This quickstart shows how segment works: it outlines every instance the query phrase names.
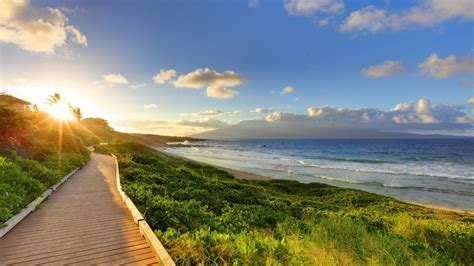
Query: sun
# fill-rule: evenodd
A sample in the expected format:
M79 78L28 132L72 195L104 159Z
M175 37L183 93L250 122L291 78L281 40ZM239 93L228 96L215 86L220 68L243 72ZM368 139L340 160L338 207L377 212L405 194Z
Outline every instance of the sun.
M49 106L47 112L57 119L61 121L70 121L74 119L69 107L66 103L62 102L58 102Z

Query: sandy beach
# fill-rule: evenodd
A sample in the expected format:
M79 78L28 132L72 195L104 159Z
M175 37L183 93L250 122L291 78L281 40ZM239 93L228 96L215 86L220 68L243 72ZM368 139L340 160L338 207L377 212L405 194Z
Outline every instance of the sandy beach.
M208 164L194 160L172 153L165 151L168 146L160 145L160 146L157 145L153 146L149 146L152 148L167 155L175 157L194 162L200 164L206 165L210 165L217 168L225 171L233 175L236 179L255 180L272 180L273 178L265 176L255 174L241 171L234 169ZM474 214L473 212L469 212L461 210L452 209L440 206L437 206L419 203L411 201L404 201L407 203L427 208L435 210L441 212L448 212L462 214Z
M214 165L211 165L212 166L225 171L233 175L236 179L255 180L271 180L272 178L259 175L241 171L233 169L222 167ZM203 165L210 165L205 163L194 160L181 156L166 151L167 146L149 146L152 148L167 155L179 158Z

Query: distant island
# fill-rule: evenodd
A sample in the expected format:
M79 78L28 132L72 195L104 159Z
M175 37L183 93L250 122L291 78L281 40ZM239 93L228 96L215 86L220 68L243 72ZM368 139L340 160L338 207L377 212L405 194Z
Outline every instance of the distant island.
M238 124L210 131L194 135L195 138L216 139L282 139L286 138L303 139L392 139L427 139L432 138L436 139L440 138L474 138L469 136L460 136L436 134L421 134L367 129L347 128L338 127L340 128L318 127L318 124L304 126L300 125L290 126L273 122L269 122L264 119L252 120L243 121Z

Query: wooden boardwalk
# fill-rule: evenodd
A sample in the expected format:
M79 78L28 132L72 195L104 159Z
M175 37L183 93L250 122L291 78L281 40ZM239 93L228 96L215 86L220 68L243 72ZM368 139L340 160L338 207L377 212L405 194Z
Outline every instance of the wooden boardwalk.
M158 264L156 257L148 244L140 234L138 229L116 190L115 181L115 163L112 157L92 152L90 162L73 176L57 190L36 210L28 216L0 240L0 265L24 264L113 264L132 264L141 265Z

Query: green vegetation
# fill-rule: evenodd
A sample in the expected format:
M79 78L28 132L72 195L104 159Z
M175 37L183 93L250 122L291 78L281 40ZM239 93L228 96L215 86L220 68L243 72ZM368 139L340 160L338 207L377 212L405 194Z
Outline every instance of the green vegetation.
M139 144L128 142L119 142L105 146L97 147L98 151L117 154L120 167L123 188L144 215L177 264L244 264L319 265L336 264L352 265L378 264L404 264L459 264L474 265L474 216L438 211L400 202L390 198L360 191L340 188L318 183L304 184L298 182L277 180L269 181L238 181L226 172L215 168L166 155Z
M89 152L86 147L109 141L122 140L135 141L146 144L164 145L168 142L191 140L197 139L182 137L174 137L140 134L128 134L115 131L106 120L98 118L82 118L81 108L73 106L58 93L54 93L47 100L48 105L59 110L56 118L49 113L38 110L36 104L29 111L26 106L21 111L11 107L10 101L28 103L12 96L3 97L4 101L0 106L0 226L43 192L50 186L59 181L62 176L79 166L83 165L88 160ZM74 121L60 120L70 113Z
M40 121L44 121L47 116L39 112L18 112L0 106L0 225L17 213L52 185L58 182L60 178L77 167L84 165L88 158L89 152L78 137L74 135L72 131L61 131L57 121L50 120L47 127L41 125Z

